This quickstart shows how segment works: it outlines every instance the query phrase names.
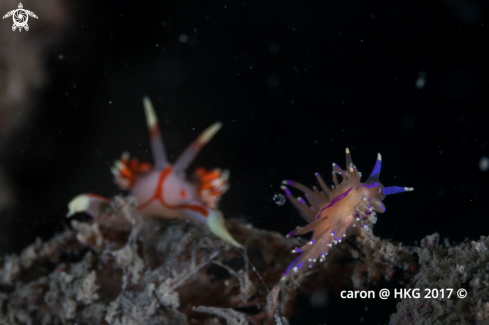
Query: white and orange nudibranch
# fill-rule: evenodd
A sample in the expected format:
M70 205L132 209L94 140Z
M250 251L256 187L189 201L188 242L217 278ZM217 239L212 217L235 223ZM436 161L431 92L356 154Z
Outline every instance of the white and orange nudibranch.
M129 191L129 195L135 197L138 202L137 209L142 216L156 216L166 218L173 218L206 224L214 234L237 247L242 247L230 234L224 224L223 214L217 209L218 202L220 198L228 188L229 171L217 169L209 171L199 167L188 180L185 173L187 167L200 151L220 129L222 125L218 122L213 124L200 134L197 138L180 156L173 166L168 162L157 118L152 105L148 97L143 100L154 160L154 166L145 162L141 162L136 158L130 158L128 153L123 153L120 160L115 161L115 165L111 170L119 187ZM69 210L67 218L79 212L84 212L94 216L100 211L100 207L107 204L111 200L94 194L81 194L73 199L68 205Z

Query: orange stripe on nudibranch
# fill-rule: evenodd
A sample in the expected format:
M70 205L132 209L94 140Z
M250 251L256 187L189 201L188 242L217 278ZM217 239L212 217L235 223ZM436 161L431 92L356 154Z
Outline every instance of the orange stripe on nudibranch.
M184 208L190 210L197 212L201 214L206 218L209 216L209 211L206 209L200 206L196 205L185 205Z
M206 209L198 205L189 204L173 205L168 204L164 199L163 194L163 184L168 176L172 171L172 167L168 166L161 171L155 191L154 196L144 203L138 206L139 210L144 208L148 205L155 200L157 200L165 207L169 209L186 209L197 212L204 216L204 217L208 217L209 213Z
M87 193L89 194L84 194L88 197L92 198L96 198L106 202L110 202L110 199L107 198L100 195L95 194L91 193Z
M130 169L128 168L123 164L120 165L119 171L123 177L128 178L133 178L134 176Z
M137 170L138 168L139 162L137 158L133 158L129 160L128 165L131 170Z
M195 171L195 175L199 182L197 188L197 192L201 199L207 207L214 208L216 207L220 197L228 188L227 181L229 174L226 170L222 172L220 169L216 169L208 171L203 168L199 168Z
M157 124L155 125L150 128L149 127L149 132L150 138L152 138L156 137L159 133L160 132L159 125Z
M188 198L187 197L187 194L185 190L181 189L183 190L180 190L180 196L184 199Z
M208 172L202 176L202 181L208 181L216 179L219 177L220 177L221 173L217 171L213 170L215 171Z

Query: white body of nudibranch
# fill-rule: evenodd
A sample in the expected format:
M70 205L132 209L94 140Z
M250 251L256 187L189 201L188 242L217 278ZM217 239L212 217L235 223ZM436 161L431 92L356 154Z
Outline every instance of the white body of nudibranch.
M137 208L142 216L155 216L185 220L206 224L213 233L235 246L241 247L229 233L225 226L222 214L216 207L221 196L228 188L227 180L230 172L217 169L209 171L199 167L188 180L183 172L203 147L215 134L221 127L221 123L215 123L203 132L199 136L182 154L173 165L168 162L160 132L159 125L152 104L148 98L143 99L154 160L154 167L147 163L141 163L135 158L129 158L129 153L124 153L120 160L116 161L112 171L115 177L115 181L121 188L129 191L130 196L137 198L138 204ZM107 204L110 200L94 194L83 194L74 198L68 205L69 210L68 217L79 212L85 212L94 216L99 212L101 204Z

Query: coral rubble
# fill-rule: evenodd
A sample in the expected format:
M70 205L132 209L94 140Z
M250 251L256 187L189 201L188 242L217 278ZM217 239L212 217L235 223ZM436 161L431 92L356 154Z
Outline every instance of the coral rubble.
M420 267L419 271L413 279L412 288L420 288L420 298L409 298L401 300L397 306L397 312L391 316L390 324L489 324L489 318L489 237L481 237L479 241L465 242L452 247L446 239L444 245L439 245L439 235L436 233L421 240L421 246L418 250ZM454 289L449 299L445 291L445 298L425 298L425 289ZM465 289L468 295L464 298L458 298L457 291L461 289Z
M294 257L290 252L296 246L303 244L301 239L287 239L280 234L258 229L228 219L227 226L232 234L245 248L245 254L210 233L206 228L180 221L157 219L141 221L132 200L116 197L103 213L88 223L72 220L72 229L68 229L46 242L37 241L23 250L20 255L6 256L0 266L0 324L214 324L286 324L293 311L294 300L299 292L309 293L320 288L327 290L332 287L352 287L363 288L382 277L390 280L397 269L406 275L405 281L409 280L409 270L414 264L413 254L408 248L375 238L371 232L363 231L335 247L326 261L285 280L280 280L284 270Z

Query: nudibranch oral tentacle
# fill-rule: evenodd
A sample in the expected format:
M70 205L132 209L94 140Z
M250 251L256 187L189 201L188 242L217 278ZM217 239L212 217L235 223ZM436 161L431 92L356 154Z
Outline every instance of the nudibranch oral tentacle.
M365 183L361 183L361 175L353 163L349 149L346 148L346 169L344 170L334 162L332 175L334 186L328 187L319 173L315 174L322 192L315 187L311 190L306 186L294 181L286 180L281 188L285 191L286 196L309 224L303 227L298 227L286 236L301 235L313 231L312 238L306 245L294 249L292 253L302 253L287 267L282 279L294 272L298 272L306 263L310 268L318 260L323 262L332 246L341 242L351 233L350 229L359 226L367 231L370 226L376 222L376 213L385 213L385 207L381 202L387 195L414 190L409 187L384 187L379 181L381 166L381 157L379 153L371 174ZM295 188L305 193L307 201L294 197L287 186ZM337 175L342 176L342 181L338 182Z
M138 159L129 157L129 153L124 153L111 170L119 187L129 191L130 196L136 197L138 202L137 208L142 216L155 216L193 221L206 224L213 233L237 247L242 247L229 233L225 226L222 214L217 208L220 197L228 190L229 171L217 169L209 171L199 167L188 180L184 171L200 151L211 139L221 127L221 123L215 123L201 133L193 143L182 153L173 166L168 162L156 114L149 98L144 98L143 102L154 161L154 168L151 164L144 162L140 163ZM69 203L69 217L78 212L85 212L93 216L98 216L103 205L107 205L110 200L93 194L83 194L78 196Z

